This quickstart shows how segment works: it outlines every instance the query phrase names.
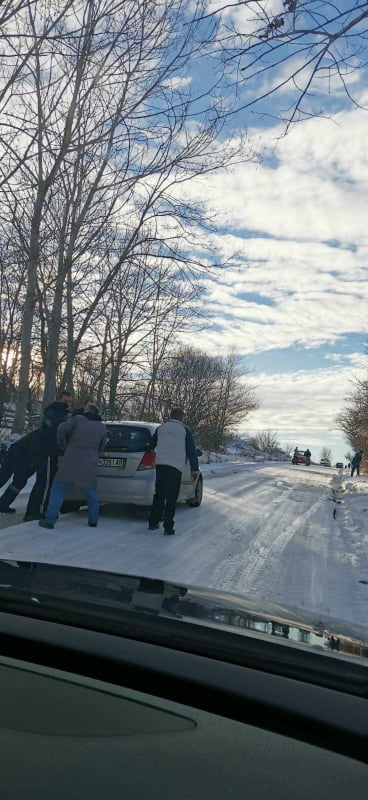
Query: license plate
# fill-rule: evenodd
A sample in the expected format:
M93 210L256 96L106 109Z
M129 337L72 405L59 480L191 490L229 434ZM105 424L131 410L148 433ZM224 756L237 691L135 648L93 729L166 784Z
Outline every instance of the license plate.
M99 458L98 462L99 466L116 467L124 468L126 464L126 458L102 457L103 458Z

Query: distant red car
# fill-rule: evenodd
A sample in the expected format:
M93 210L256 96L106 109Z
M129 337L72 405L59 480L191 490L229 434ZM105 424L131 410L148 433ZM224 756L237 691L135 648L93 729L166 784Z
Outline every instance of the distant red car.
M293 455L295 454L293 452L292 459L292 463L295 464L305 464L306 462L306 457L305 459L304 451L300 451L299 449L297 456Z

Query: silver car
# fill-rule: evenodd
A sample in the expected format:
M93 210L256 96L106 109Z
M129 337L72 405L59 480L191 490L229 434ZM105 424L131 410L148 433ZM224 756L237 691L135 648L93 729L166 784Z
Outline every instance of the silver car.
M151 439L159 424L150 422L119 421L105 423L108 430L108 438L104 452L100 458L97 476L97 485L100 502L111 504L132 504L140 506L151 506L155 487L155 453L150 449ZM200 472L196 481L192 481L190 465L188 461L183 472L178 502L185 502L191 506L199 506L202 500L203 488L203 478ZM78 489L74 487L68 495L63 505L63 512L77 509L85 502L82 495Z

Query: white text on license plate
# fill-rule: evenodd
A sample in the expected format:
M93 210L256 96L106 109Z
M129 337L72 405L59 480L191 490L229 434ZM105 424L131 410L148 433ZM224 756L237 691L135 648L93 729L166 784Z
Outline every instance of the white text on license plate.
M124 468L126 463L126 458L102 457L103 458L99 458L98 462L99 466L119 467Z

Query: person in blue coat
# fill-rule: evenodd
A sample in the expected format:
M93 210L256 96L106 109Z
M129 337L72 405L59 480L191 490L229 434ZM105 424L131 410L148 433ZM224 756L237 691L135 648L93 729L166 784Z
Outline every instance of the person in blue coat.
M163 515L164 529L164 535L171 535L175 534L174 523L174 516L181 483L182 474L187 459L189 460L193 481L198 478L199 468L195 442L190 429L183 423L184 413L182 408L176 407L171 410L170 419L158 427L152 438L151 447L156 450L156 476L155 493L149 519L149 530L157 530Z

